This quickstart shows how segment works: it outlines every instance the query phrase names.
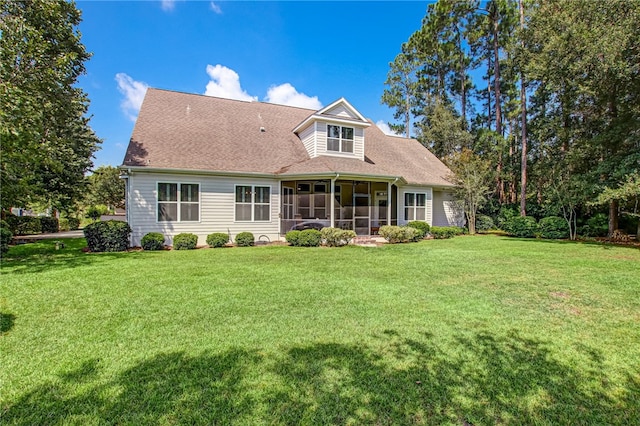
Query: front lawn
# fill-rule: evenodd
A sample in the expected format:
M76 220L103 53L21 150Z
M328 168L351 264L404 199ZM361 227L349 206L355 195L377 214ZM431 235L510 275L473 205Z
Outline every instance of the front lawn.
M0 293L0 424L57 424L458 424L640 424L640 252L637 248L479 236L380 247L296 248L283 246L105 254L82 254L82 240L65 240L66 248L56 251L51 241L11 248L7 259L2 260Z

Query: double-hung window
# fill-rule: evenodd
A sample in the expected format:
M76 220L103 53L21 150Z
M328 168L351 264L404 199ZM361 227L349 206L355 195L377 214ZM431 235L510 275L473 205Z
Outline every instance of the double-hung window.
M354 147L354 129L350 127L345 127L333 125L327 125L327 150L330 151L348 153L353 153Z
M158 222L184 222L199 221L200 205L200 185L196 183L186 183L158 182L157 187L158 200L157 203L157 218Z
M238 185L235 190L235 221L270 221L270 212L271 208L270 199L270 187L264 186Z
M411 193L407 192L405 195L404 210L405 208L404 217L405 221L415 221L413 220L424 221L426 218L426 200L427 198L425 193Z

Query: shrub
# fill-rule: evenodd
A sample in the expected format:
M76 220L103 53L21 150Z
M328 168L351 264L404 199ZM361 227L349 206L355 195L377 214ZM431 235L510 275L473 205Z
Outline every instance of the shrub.
M322 237L321 231L314 229L301 230L298 240L298 245L302 247L316 247L320 246L321 241Z
M229 241L229 237L228 234L222 233L212 233L207 236L206 241L209 246L214 248L221 247L225 246Z
M506 228L509 221L516 217L520 217L518 211L515 206L501 206L496 219L496 222L499 228L507 232L509 231Z
M378 233L390 243L392 244L409 242L410 241L415 241L420 231L415 228L407 226L402 227L390 225L384 225L379 229Z
M0 220L0 228L4 228L10 230L10 227L6 220Z
M60 218L59 221L59 230L62 231L69 231L70 229L69 220L66 218Z
M551 217L546 217L540 220L539 224L539 230L541 238L554 239L565 239L569 237L569 230L568 223L563 218L555 216L549 216Z
M356 237L356 233L352 230L344 230L339 228L325 227L320 231L322 239L327 246L334 247L338 247L346 245L354 238Z
M294 246L299 246L299 239L301 231L297 230L293 230L288 232L285 236L286 241L291 245Z
M69 217L67 219L69 223L69 229L71 230L75 230L79 229L80 225L80 219L75 217Z
M57 233L59 230L59 222L57 218L53 217L49 217L43 216L44 217L40 217L41 229L43 233Z
M165 239L162 233L155 232L151 232L144 235L141 240L141 245L144 250L162 250L164 247L164 241Z
M593 237L604 237L608 235L608 216L602 213L598 213L592 217L587 220L585 225L581 227L580 234L584 236Z
M13 235L19 235L38 234L42 232L41 222L39 217L27 216L16 216L9 213L6 217L6 223L8 224L9 228Z
M127 222L110 220L108 221L91 223L84 228L84 233L89 250L93 252L107 252L126 251L129 246L129 238L131 229Z
M463 233L462 229L458 227L446 227L432 226L430 232L434 239L449 239L454 237Z
M242 232L238 234L237 234L235 239L236 245L242 247L246 247L253 246L255 240L254 235L250 232Z
M173 237L173 250L191 250L196 248L198 239L197 235L190 233L181 233Z
M90 206L86 211L85 216L95 221L98 220L103 213L101 209L97 206Z
M533 217L527 216L523 217L519 215L508 220L505 225L505 230L510 236L522 238L534 238L538 231L538 225L536 221Z
M3 226L1 227L0 228L0 255L3 255L7 253L9 249L9 245L13 236L11 232L8 228L8 227Z
M477 215L476 218L476 230L480 232L484 232L495 228L495 225L493 220L490 216L482 215Z
M407 226L415 229L419 231L416 238L419 239L417 240L422 239L427 236L430 230L430 226L428 223L421 221L412 221L408 223L407 222Z

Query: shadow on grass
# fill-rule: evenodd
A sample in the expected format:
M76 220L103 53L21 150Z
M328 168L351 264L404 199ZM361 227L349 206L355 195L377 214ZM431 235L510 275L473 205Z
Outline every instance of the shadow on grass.
M0 312L0 335L4 334L8 332L13 328L15 321L15 315L8 313L6 313Z
M544 342L521 337L516 333L503 336L480 333L457 336L453 341L439 342L431 335L409 339L389 330L372 342L376 346L329 343L320 343L290 348L272 355L239 349L191 356L178 352L160 354L120 373L111 382L101 383L99 361L90 359L73 371L66 372L54 383L46 383L5 404L2 417L5 424L25 425L68 422L122 424L343 424L558 424L638 424L640 420L640 378L637 371L629 373L623 384L610 384L602 357L590 348L575 347L576 358L560 361Z
M504 236L499 237L504 241L513 241L533 243L543 243L563 245L583 245L599 247L605 249L618 248L622 248L640 250L640 246L632 244L618 243L609 241L589 240L550 239L536 238L523 238Z

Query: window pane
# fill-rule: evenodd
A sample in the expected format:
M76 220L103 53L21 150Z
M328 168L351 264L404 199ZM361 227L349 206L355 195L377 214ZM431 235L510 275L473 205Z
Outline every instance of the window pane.
M270 187L255 187L255 203L269 203L270 201Z
M251 204L236 204L236 213L235 220L238 221L251 221Z
M417 195L416 193L416 206L420 206L423 207L426 205L425 202L425 194L418 193Z
M342 138L345 139L353 140L354 138L354 128L344 127L342 129Z
M327 133L327 137L330 138L339 139L340 137L340 126L328 125Z
M346 152L353 153L353 141L351 140L343 140L342 143L342 152Z
M177 201L177 183L158 183L158 201Z
M181 184L180 193L180 198L182 202L199 202L199 184Z
M405 193L405 206L414 206L415 204L415 194L413 193Z
M270 217L269 213L270 207L269 205L256 205L255 208L255 215L254 220L257 221L269 221Z
M426 219L425 212L426 214L426 209L423 207L419 207L417 208L416 209L416 220L424 221Z
M199 221L199 203L182 203L180 206L180 221Z
M158 221L164 222L165 221L177 221L177 203L170 203L158 202Z
M327 150L330 151L339 151L339 139L327 139Z
M236 189L236 203L242 202L243 203L251 203L251 187L249 186L237 186Z

